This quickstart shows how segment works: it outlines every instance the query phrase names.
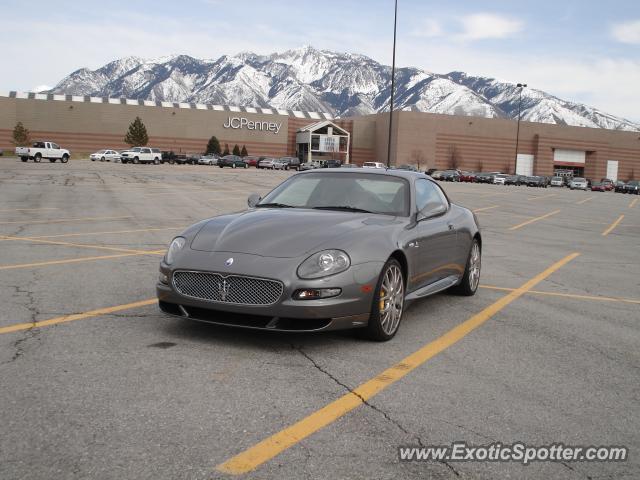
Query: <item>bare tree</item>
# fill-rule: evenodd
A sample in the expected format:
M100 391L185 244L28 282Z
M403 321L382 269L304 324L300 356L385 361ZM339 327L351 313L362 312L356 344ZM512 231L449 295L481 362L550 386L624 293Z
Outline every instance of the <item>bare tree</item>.
M411 159L412 163L416 166L418 170L421 170L421 164L425 164L425 158L423 153L422 150L417 149L412 151L411 155Z
M448 158L452 169L456 169L456 170L460 167L462 159L461 156L458 151L457 147L454 145L450 145L448 149Z

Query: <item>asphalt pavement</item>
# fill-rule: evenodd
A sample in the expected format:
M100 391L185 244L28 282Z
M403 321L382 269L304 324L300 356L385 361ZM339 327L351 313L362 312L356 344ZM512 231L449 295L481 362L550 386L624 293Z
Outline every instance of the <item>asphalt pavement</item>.
M483 268L479 293L470 298L441 294L411 304L396 337L388 343L368 342L348 332L293 334L250 331L199 324L161 314L154 299L159 262L169 241L186 226L204 218L245 208L249 193L267 193L291 173L182 165L126 165L73 160L68 165L23 163L14 158L0 158L0 460L1 479L42 479L377 478L518 478L551 479L640 478L640 206L639 197L612 193L453 183L442 184L452 200L475 211L483 229ZM476 445L521 442L531 445L621 445L630 448L626 462L536 462L526 467L518 463L429 461L399 462L398 446L448 445L458 440Z

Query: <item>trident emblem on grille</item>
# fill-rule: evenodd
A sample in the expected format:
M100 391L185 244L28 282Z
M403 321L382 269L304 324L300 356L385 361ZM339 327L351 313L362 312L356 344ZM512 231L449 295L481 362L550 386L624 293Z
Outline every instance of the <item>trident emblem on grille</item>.
M230 288L230 283L225 280L224 279L222 283L218 283L218 292L222 301L226 301Z

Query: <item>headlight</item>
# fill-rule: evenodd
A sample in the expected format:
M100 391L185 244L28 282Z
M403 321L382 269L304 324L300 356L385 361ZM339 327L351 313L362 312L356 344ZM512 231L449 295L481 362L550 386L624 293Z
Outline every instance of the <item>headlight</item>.
M339 250L327 250L317 253L306 259L298 268L297 272L299 277L303 279L313 279L320 278L336 274L347 270L350 266L350 259L346 252Z
M171 243L169 247L165 256L165 264L170 265L174 262L176 254L181 250L182 250L186 243L186 239L182 237L176 237Z

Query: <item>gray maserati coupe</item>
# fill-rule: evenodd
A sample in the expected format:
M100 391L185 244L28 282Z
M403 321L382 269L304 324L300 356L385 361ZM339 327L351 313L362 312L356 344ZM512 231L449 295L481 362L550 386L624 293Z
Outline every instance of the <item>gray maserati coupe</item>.
M192 225L172 241L161 264L157 292L160 308L168 314L210 323L280 331L319 331L360 327L369 338L380 341L390 340L396 333L408 302L448 289L463 295L472 295L477 291L480 275L482 242L477 219L471 211L451 202L438 184L424 174L403 170L321 169L294 174L262 199L256 194L249 196L247 211L214 217Z

